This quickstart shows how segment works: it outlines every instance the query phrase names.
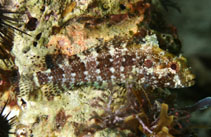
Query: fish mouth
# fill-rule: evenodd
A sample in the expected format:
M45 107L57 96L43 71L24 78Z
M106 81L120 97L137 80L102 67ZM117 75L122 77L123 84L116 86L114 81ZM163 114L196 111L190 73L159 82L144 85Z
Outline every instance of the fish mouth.
M183 81L184 85L184 87L190 87L194 85L195 83L195 76L196 75L192 74L189 70L187 74L186 72L183 77L184 77Z
M195 75L191 73L192 72L188 69L184 70L186 71L183 71L177 75L175 75L173 80L174 82L174 88L184 88L193 86L195 83Z
M195 81L193 80L190 81L189 80L185 86L186 87L190 87L194 85L195 83Z

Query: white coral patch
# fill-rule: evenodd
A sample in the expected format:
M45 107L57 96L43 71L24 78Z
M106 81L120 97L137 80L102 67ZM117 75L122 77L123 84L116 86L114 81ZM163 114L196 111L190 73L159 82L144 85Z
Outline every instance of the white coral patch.
M79 57L81 61L85 60L87 57L83 54L78 54L77 56Z
M74 77L76 76L76 73L71 73L71 76Z
M125 75L121 73L120 76L122 79L125 79Z
M173 80L175 84L175 88L183 86L182 85L181 81L178 75L175 75L173 79Z
M33 73L33 81L37 87L40 87L39 81L37 75L37 73Z
M97 81L102 81L102 77L101 76L97 76Z
M111 56L114 56L115 54L115 50L113 46L112 45L109 49L109 52Z
M51 73L51 69L49 69L44 72L47 74Z
M97 58L98 57L98 53L94 50L93 52L92 50L92 54L93 58Z
M122 65L120 68L121 73L122 72L124 71L124 67Z
M50 83L51 81L52 83L53 77L53 76L49 76L48 78Z
M115 70L112 66L109 70L113 73L115 72Z
M84 73L83 71L84 75L88 75L88 71L84 71Z
M117 78L113 75L111 75L111 79L113 80Z
M122 58L122 62L125 62L127 60L124 58Z
M101 73L100 69L96 69L96 73L99 74Z
M152 74L153 74L154 70L155 69L151 68L144 67L147 72L147 75Z
M111 58L111 59L108 60L111 62L115 61Z
M166 69L154 69L154 74L155 72L158 76L158 79L162 79L161 78L166 76L169 72L168 68L164 68Z
M150 44L152 46L157 45L158 47L159 44L157 38L158 37L154 34L152 35L147 35L143 40L147 43L145 44Z
M142 79L141 77L140 83L143 84L141 83L146 83L146 79L143 77Z

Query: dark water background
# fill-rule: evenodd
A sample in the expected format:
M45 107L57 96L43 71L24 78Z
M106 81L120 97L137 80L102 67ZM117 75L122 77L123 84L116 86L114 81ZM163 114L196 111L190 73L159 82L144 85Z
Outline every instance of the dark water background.
M197 101L206 97L211 97L211 0L171 0L176 2L181 9L181 13L174 9L170 8L166 14L168 21L173 24L177 27L180 39L183 45L183 53L188 59L189 63L192 68L193 72L196 76L196 83L194 87L184 89L172 90L172 92L177 92L179 105L182 106L186 104L190 105L196 103ZM199 127L206 126L198 129L196 128L193 129L198 131L198 137L211 137L211 108L205 110L196 112L192 114L191 121L194 125Z

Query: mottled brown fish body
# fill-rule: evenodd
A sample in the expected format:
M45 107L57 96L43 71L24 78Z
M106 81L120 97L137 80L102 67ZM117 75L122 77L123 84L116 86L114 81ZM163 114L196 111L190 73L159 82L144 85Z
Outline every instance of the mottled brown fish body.
M37 86L41 86L50 82L57 83L68 83L72 85L77 85L83 83L114 83L121 84L133 82L140 84L146 84L153 87L162 87L177 88L191 86L193 83L193 78L194 78L186 64L186 60L182 57L178 57L160 49L157 45L144 44L136 45L131 46L126 43L123 44L115 45L112 44L108 46L101 47L91 49L77 55L74 55L70 57L66 57L62 59L53 67L46 71L38 72L34 73L34 80Z
M135 71L132 70L136 67L137 69L140 65L136 65L143 59L137 59L138 54L137 52L121 51L121 49L116 49L112 57L110 53L106 53L101 55L95 52L89 55L88 56L83 54L77 55L75 55L70 58L65 60L67 65L60 65L56 69L52 69L50 73L44 72L38 72L37 75L39 82L40 85L42 85L49 82L63 82L76 83L85 82L83 83L92 82L107 82L111 81L117 83L125 83L129 78L130 77L137 75ZM121 55L124 54L123 56Z

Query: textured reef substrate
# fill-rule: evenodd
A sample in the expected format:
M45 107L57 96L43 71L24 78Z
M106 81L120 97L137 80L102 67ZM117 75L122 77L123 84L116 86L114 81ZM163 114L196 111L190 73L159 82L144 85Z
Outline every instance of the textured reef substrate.
M192 86L194 77L191 73L189 68L186 64L187 60L180 55L181 51L181 45L175 27L166 23L160 11L162 4L159 0L155 1L147 0L133 0L129 1L125 0L62 0L56 1L46 0L42 1L36 0L11 0L6 2L1 1L5 7L21 13L10 15L21 20L15 26L25 33L14 30L13 45L12 49L7 51L12 55L1 61L1 107L9 98L9 102L7 106L8 112L11 111L12 116L16 116L16 121L11 130L16 133L9 136L18 136L25 137L30 136L41 137L45 136L56 137L66 136L71 137L83 137L87 136L100 137L122 137L133 136L135 137L144 135L149 136L162 136L185 135L190 133L177 128L180 123L174 109L171 109L168 114L168 107L174 108L174 98L167 89L163 89L164 87L177 88ZM109 68L110 72L116 74L102 78L100 74L108 74L105 71L110 61L114 64L118 62L113 60L119 58L103 58L104 55L118 55L113 52L115 46L120 48L123 54L126 49L132 53L124 57L126 63L124 69L121 66L119 71L113 68ZM83 61L90 56L94 58L100 55L106 65L98 70L91 65L94 69L84 72L75 58L82 54L84 52L79 60ZM140 47L142 47L143 61L135 64L133 62L132 54L139 53ZM87 84L85 78L79 77L78 73L94 77L98 83ZM135 75L125 76L137 70L134 66L142 67L142 72L138 70L141 75ZM72 70L67 68L66 74L62 70L69 65L66 60L72 61L72 66L77 67ZM101 80L106 82L108 88L100 88L99 83ZM132 79L132 84L126 83ZM98 47L103 47L97 52ZM120 79L120 85L116 78ZM103 72L98 75L99 70ZM92 71L96 72L93 74L89 73ZM80 84L83 82L87 85ZM126 81L123 77L127 77ZM73 70L77 72L72 73Z

